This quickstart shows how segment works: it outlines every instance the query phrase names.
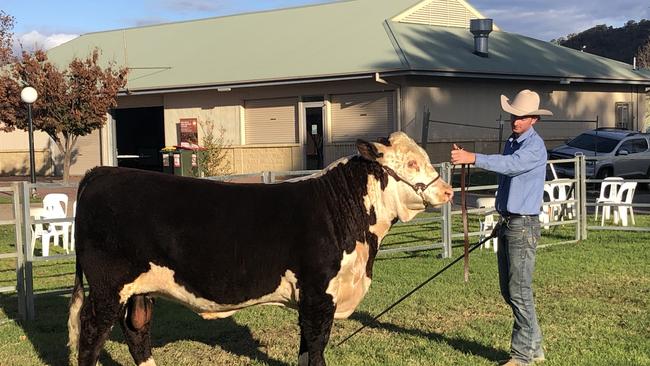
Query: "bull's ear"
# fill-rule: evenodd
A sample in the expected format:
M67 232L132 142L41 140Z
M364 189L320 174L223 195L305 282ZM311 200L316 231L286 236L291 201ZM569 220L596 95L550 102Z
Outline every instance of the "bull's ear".
M379 158L383 157L383 154L379 152L375 145L372 143L359 139L356 142L357 149L362 157L368 160L374 161Z

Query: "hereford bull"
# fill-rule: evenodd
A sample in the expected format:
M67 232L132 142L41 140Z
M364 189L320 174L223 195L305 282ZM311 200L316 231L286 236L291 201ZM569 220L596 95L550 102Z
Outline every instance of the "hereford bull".
M119 321L131 354L138 365L155 365L151 352L150 328L154 297L159 296L181 302L206 319L224 318L243 308L258 304L273 304L298 309L301 334L298 361L300 365L325 365L323 353L329 338L333 318L347 318L366 294L371 282L373 261L382 239L396 220L408 221L427 206L449 202L453 193L431 165L426 152L404 133L396 132L381 143L356 142L360 155L338 160L319 174L285 183L267 185L224 183L121 168L99 167L89 172L79 184L76 223L76 275L69 316L69 342L72 352L78 352L79 366L94 365L114 323ZM90 293L85 298L82 280L85 274Z

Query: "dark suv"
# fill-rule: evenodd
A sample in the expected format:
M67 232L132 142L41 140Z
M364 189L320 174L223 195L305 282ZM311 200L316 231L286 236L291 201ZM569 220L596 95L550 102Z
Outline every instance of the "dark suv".
M611 176L634 178L645 178L650 177L650 134L615 128L600 128L585 132L570 140L564 145L559 146L549 151L549 160L573 158L578 152L586 155L586 175L591 178L595 177L601 179ZM574 177L573 164L554 164L557 173L564 176Z

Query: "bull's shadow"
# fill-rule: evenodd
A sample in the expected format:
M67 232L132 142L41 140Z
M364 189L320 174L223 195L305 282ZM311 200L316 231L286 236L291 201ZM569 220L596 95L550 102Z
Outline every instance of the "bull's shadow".
M259 349L264 347L252 334L248 326L238 324L231 318L222 319L211 321L203 319L181 305L162 300L156 300L154 311L152 335L152 345L157 348L181 340L189 340L203 343L213 347L217 346L230 353L266 363L272 366L287 366L287 363L271 358ZM35 302L37 320L31 321L19 321L16 296L0 296L0 306L8 316L17 322L23 329L28 341L33 345L41 361L48 365L68 365L68 334L67 325L69 296L46 296L37 298ZM116 366L121 365L104 350L100 356L100 363L105 366ZM125 344L120 327L116 324L109 339ZM154 359L157 352L154 348Z
M509 358L509 352L491 347L469 340L461 338L448 337L442 334L434 332L429 332L418 329L405 328L394 324L382 322L378 320L373 320L373 316L366 312L356 312L349 318L357 321L370 328L379 328L393 332L411 335L428 339L435 342L443 342L457 350L465 354L479 356L494 362Z

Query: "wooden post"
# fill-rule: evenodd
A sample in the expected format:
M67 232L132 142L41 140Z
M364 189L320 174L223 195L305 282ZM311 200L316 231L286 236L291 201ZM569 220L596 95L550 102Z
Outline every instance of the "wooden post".
M466 184L465 180L466 170L467 165L462 163L461 170L461 204L462 220L464 235L464 281L467 282L469 281L469 247L468 224L467 212L466 199Z

